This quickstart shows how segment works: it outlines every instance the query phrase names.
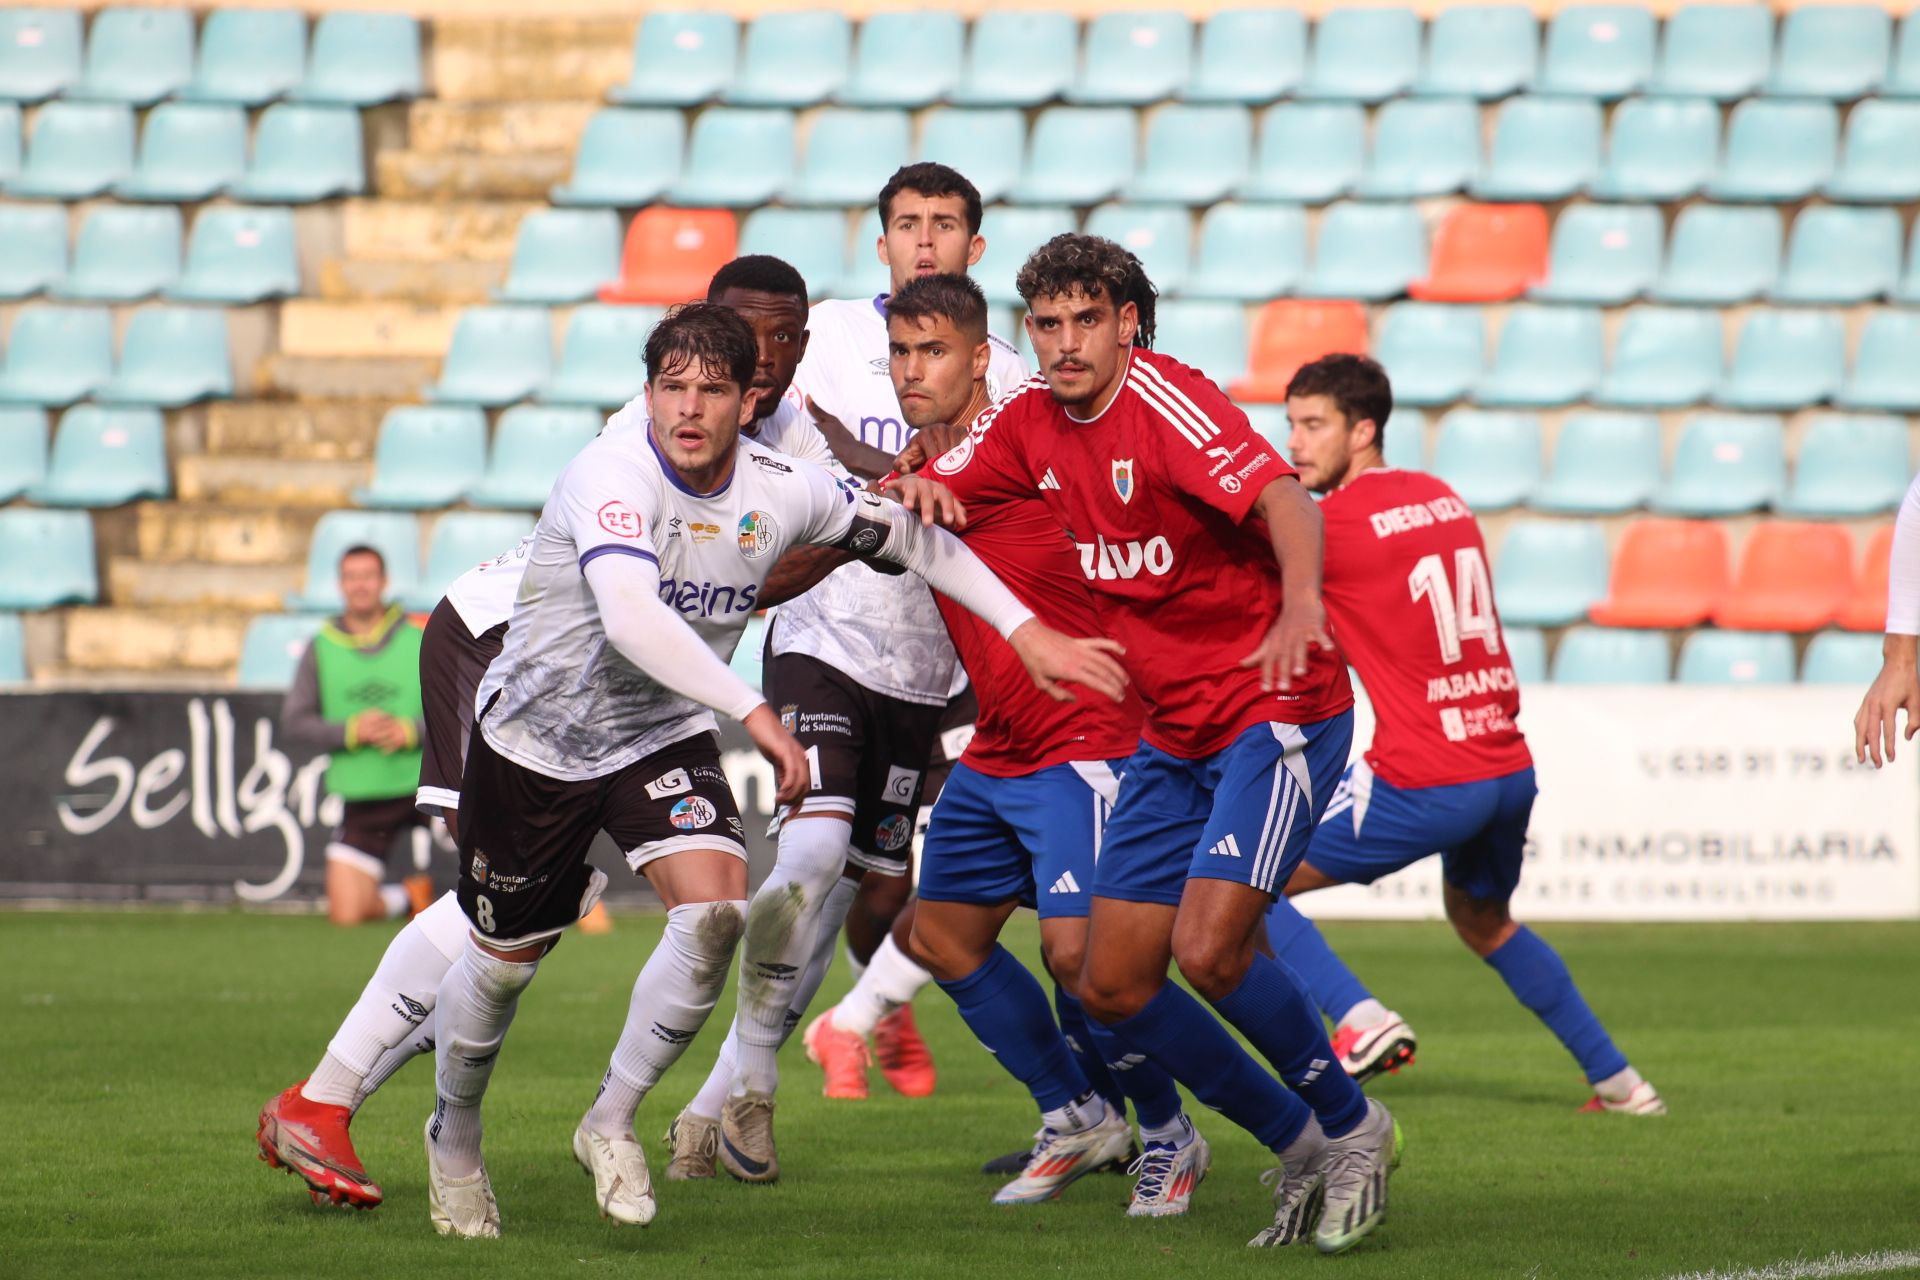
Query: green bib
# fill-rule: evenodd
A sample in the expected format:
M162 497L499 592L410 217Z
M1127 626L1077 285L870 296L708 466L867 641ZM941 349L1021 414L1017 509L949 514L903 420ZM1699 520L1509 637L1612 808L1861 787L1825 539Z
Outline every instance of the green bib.
M380 627L367 636L352 636L329 622L315 637L315 652L322 718L342 722L367 709L379 709L406 721L417 721L423 713L418 666L422 629L405 620L399 605L394 605ZM332 753L326 776L327 789L347 800L393 799L413 794L417 787L422 754L418 748L385 753L376 747L362 746ZM390 633L394 632L383 648L371 649Z

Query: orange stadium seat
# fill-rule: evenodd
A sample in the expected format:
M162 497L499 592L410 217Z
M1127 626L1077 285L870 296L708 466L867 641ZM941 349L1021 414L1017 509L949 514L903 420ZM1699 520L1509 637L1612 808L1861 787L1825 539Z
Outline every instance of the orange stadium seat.
M1283 402L1287 385L1300 366L1331 352L1368 352L1368 330L1365 309L1359 302L1342 300L1281 300L1266 303L1256 319L1248 375L1231 384L1232 397L1257 402Z
M1736 630L1804 632L1818 629L1832 622L1848 599L1853 583L1853 544L1845 528L1836 525L1779 520L1759 524L1743 548L1731 592L1712 616L1717 626Z
M672 304L704 296L710 278L719 267L736 255L737 230L733 212L722 209L683 209L655 206L640 210L629 227L625 241L620 280L601 287L598 296L602 302L624 304Z
M1886 626L1891 552L1894 539L1894 524L1887 524L1877 528L1870 537L1850 596L1839 612L1838 624L1848 631L1881 632Z
M1714 521L1642 518L1629 526L1615 553L1608 597L1590 610L1591 619L1602 626L1632 628L1672 628L1693 626L1705 621L1723 601L1728 591L1729 551L1726 530Z
M1549 226L1545 208L1536 204L1462 204L1449 211L1435 231L1429 277L1410 286L1408 294L1417 299L1442 302L1489 302L1518 298L1547 278L1549 257Z

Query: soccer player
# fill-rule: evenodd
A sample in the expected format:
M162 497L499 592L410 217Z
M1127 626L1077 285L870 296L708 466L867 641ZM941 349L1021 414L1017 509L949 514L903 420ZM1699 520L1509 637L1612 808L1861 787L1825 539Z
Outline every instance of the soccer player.
M1388 467L1381 451L1393 397L1386 372L1365 356L1337 354L1301 367L1288 386L1289 452L1303 484L1318 494L1327 533L1323 592L1334 631L1370 696L1378 723L1371 747L1344 775L1286 889L1287 897L1343 883L1369 883L1438 851L1443 861L1445 910L1461 938L1555 1034L1579 1063L1595 1092L1586 1109L1642 1115L1665 1114L1659 1095L1629 1064L1583 999L1557 952L1509 914L1536 789L1532 758L1517 725L1519 687L1503 642L1482 536L1471 511L1444 481L1424 473ZM1338 1024L1332 1044L1347 1072L1361 1080L1410 1060L1416 1039L1403 1020L1376 1000L1329 948L1317 929L1283 897L1268 917L1273 951L1302 977L1318 1004Z
M1904 709L1907 718L1903 736L1910 741L1920 729L1920 672L1915 669L1920 657L1920 476L1915 476L1897 517L1889 571L1889 597L1881 671L1865 696L1855 721L1856 755L1862 765L1870 759L1876 768L1893 761L1899 732L1898 715Z

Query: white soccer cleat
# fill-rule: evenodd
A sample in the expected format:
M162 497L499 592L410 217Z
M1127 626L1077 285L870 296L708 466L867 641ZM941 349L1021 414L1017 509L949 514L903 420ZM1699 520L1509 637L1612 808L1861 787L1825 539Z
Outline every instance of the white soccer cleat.
M1273 1223L1247 1242L1250 1248L1286 1247L1305 1237L1319 1211L1324 1193L1324 1163L1325 1149L1324 1144L1309 1157L1300 1160L1293 1167L1283 1166L1267 1170L1261 1177L1262 1184L1271 1186L1275 1210ZM1318 1122L1311 1122L1316 1131Z
M698 1115L689 1106L676 1116L663 1139L672 1152L664 1175L669 1180L687 1180L710 1179L716 1175L720 1125L717 1120Z
M468 1238L498 1238L501 1234L501 1223L497 1203L484 1165L473 1175L456 1179L443 1175L437 1163L430 1133L425 1142L427 1163L430 1220L438 1235Z
M1186 1145L1178 1148L1151 1143L1128 1170L1138 1177L1127 1211L1129 1217L1179 1216L1188 1211L1193 1193L1210 1169L1211 1153L1206 1140L1196 1132Z
M1579 1110L1583 1112L1624 1114L1638 1116L1663 1116L1667 1114L1666 1106L1649 1081L1641 1080L1622 1101L1611 1101L1597 1094Z
M1336 1028L1332 1037L1332 1047L1340 1064L1355 1081L1362 1083L1381 1073L1397 1073L1401 1067L1413 1064L1417 1042L1414 1032L1398 1014L1389 1012L1386 1020L1372 1027L1362 1029L1343 1024Z
M1058 1197L1074 1181L1127 1154L1132 1140L1131 1128L1118 1113L1110 1108L1100 1122L1079 1131L1063 1133L1042 1129L1024 1172L1001 1188L992 1199L995 1204L1035 1204Z
M1366 1115L1352 1131L1338 1138L1329 1138L1322 1166L1325 1182L1323 1209L1314 1233L1315 1247L1324 1254L1336 1254L1351 1249L1385 1220L1389 1175L1399 1164L1404 1142L1397 1122L1379 1101L1368 1099Z
M751 1091L743 1095L730 1097L724 1102L720 1121L718 1155L720 1164L737 1180L753 1183L770 1183L778 1180L779 1168L773 1133L774 1096L767 1093Z
M613 1139L589 1130L583 1125L574 1133L572 1145L575 1158L594 1180L596 1200L601 1216L619 1223L644 1227L656 1217L657 1205L646 1160L641 1145L629 1134Z

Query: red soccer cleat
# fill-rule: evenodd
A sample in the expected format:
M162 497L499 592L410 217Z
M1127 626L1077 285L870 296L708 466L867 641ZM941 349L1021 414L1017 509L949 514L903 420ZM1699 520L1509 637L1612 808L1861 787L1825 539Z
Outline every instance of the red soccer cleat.
M822 1067L824 1074L823 1096L831 1099L863 1100L869 1097L868 1072L870 1053L863 1037L835 1026L832 1020L833 1009L829 1009L811 1022L802 1035L807 1058Z
M352 1112L346 1107L314 1103L300 1093L304 1080L282 1092L261 1110L257 1138L261 1159L274 1168L283 1168L303 1179L316 1206L341 1205L369 1210L382 1203L382 1191L367 1175L353 1147L348 1132Z
M906 1097L927 1097L935 1090L936 1070L929 1050L917 1029L910 1003L879 1019L874 1031L875 1055L884 1077L895 1090Z

